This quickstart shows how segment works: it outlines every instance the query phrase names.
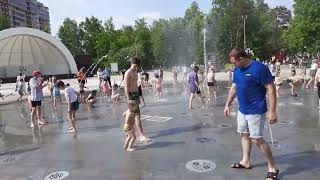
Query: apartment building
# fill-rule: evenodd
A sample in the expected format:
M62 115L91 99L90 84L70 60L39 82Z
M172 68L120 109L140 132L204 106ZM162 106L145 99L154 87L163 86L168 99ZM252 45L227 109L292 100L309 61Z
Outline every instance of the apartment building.
M40 2L36 0L0 0L0 14L2 14L6 16L9 22L11 27L26 27L38 29L42 30L49 29L50 29L50 24L49 9Z

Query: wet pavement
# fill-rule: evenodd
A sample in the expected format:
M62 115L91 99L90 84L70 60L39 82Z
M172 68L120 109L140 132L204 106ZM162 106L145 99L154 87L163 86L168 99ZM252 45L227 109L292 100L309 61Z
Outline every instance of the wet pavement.
M147 107L142 108L144 132L154 140L149 144L136 143L137 151L131 153L123 152L122 147L126 136L121 129L123 122L121 115L125 108L125 104L116 105L101 99L94 108L89 108L85 105L81 105L77 115L77 124L79 132L73 135L67 133L68 124L66 114L66 105L58 106L58 110L54 113L50 100L46 99L43 106L43 117L50 124L33 129L28 128L30 111L25 103L19 103L0 106L0 180L42 180L52 172L61 171L66 171L70 174L65 180L86 180L90 179L99 180L196 180L252 180L265 179L266 173L266 162L256 147L252 148L253 170L237 170L229 168L230 163L240 160L241 156L240 139L236 132L236 104L232 108L233 118L229 119L223 116L223 111L228 85L224 83L219 83L218 96L217 100L208 105L206 109L201 109L199 104L195 102L194 109L188 112L187 107L188 97L187 88L180 85L175 86L167 85L163 90L163 97L160 101L153 98L151 90L147 87L144 91ZM274 140L276 144L272 146L273 153L280 170L281 179L299 180L303 179L314 180L320 179L320 127L319 110L317 106L317 98L315 89L299 89L297 98L289 96L289 90L286 85L281 91L278 107L279 123L272 126ZM201 159L216 163L209 172L193 172L186 169L186 165L189 161ZM270 141L269 127L266 125L265 134L266 140ZM59 176L52 176L48 179L58 179Z

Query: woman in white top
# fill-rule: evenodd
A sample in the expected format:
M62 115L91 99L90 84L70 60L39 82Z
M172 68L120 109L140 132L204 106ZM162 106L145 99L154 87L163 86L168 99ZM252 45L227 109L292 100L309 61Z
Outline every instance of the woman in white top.
M310 74L311 78L308 83L307 82L306 88L310 88L309 87L313 80L314 82L314 88L316 88L316 83L315 79L316 73L318 69L318 60L313 60L310 70Z
M57 85L60 90L64 90L65 97L67 101L67 106L69 125L70 127L68 132L71 133L77 132L76 123L76 119L75 114L79 107L79 102L78 98L80 97L80 93L78 92L73 88L67 85L67 86L65 85L63 81L59 81L58 80Z
M47 87L47 83L44 83L42 78L41 77L41 73L38 69L37 71L33 71L32 76L33 74L33 78L31 78L29 82L31 89L31 103L32 107L31 118L31 123L30 127L32 128L38 125L43 125L47 123L45 122L40 120L42 119L41 106L43 98L43 89L46 85ZM36 120L36 115L37 117L37 123Z

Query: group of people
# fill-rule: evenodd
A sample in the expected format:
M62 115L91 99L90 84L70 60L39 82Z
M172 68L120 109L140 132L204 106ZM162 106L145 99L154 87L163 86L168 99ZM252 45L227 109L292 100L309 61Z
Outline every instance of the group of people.
M303 87L308 88L311 86L315 87L313 88L317 88L320 86L319 81L320 83L319 75L320 77L320 71L319 69L320 65L320 61L317 59L313 59L311 63L310 71L309 72L309 76L307 76L307 62L306 60L302 61L302 65L299 67L298 65L291 63L289 64L290 74L290 75L286 80L290 87L290 92L291 96L296 97L299 95L296 92L296 87L301 83ZM279 60L275 61L269 61L271 62L264 64L268 66L274 80L274 84L276 85L276 92L278 98L279 96L279 91L282 85L283 85L283 81L281 77L281 71L280 66L281 64ZM297 77L297 68L301 68L301 77ZM320 93L319 96L320 98Z
M237 116L237 122L238 126L237 131L240 135L243 153L240 161L231 164L231 168L242 169L252 169L251 156L252 142L256 145L262 153L266 159L268 164L267 180L278 180L279 170L275 164L270 147L263 137L264 127L266 122L270 125L277 122L276 105L279 94L279 90L282 84L280 62L271 63L266 66L264 64L251 60L249 56L244 49L237 48L232 50L229 55L232 66L232 70L230 69L232 85L229 91L224 110L224 115L230 118L230 107L237 96L239 106L239 110ZM143 142L152 141L144 133L141 118L140 106L144 106L145 104L142 92L143 87L149 82L149 74L143 71L139 72L140 59L135 57L131 61L131 65L129 69L123 72L123 79L119 86L117 83L111 84L111 71L107 68L102 72L100 68L97 73L99 80L99 85L106 97L111 88L112 92L111 98L115 103L119 103L120 99L119 88L124 81L124 91L127 104L127 110L123 113L124 121L123 130L126 134L126 138L123 149L129 152L134 151L134 143L136 139ZM76 113L81 102L86 103L91 106L95 103L98 91L93 90L86 98L84 88L85 90L87 81L85 68L81 68L77 76L79 85L79 91L52 76L47 82L42 78L40 71L34 71L29 82L30 88L30 95L29 102L32 110L31 115L31 127L46 124L41 118L41 104L43 100L43 95L42 88L48 86L55 109L58 102L61 102L60 91L63 91L66 99L69 124L69 132L73 133L77 132L76 119ZM216 97L216 89L217 85L214 66L210 65L206 68L193 64L191 67L192 71L182 69L183 77L189 86L190 96L188 109L192 109L193 98L197 96L203 107L204 107L203 95L207 97L209 102ZM159 98L161 97L164 72L162 68L154 72L151 82L155 95ZM318 88L318 94L320 99L320 76L319 61L314 61L311 67L310 73L311 79L306 85L308 88L314 81L314 86ZM290 67L291 75L287 81L291 87L291 96L297 96L294 90L296 85L300 80L296 76L296 66ZM172 69L173 75L173 84L177 84L179 68L175 67ZM20 91L19 86L16 87Z
M97 91L93 90L85 99L84 89L86 82L86 74L85 68L81 68L77 75L79 86L79 91L70 86L70 84L65 84L62 80L57 80L54 76L46 80L41 76L41 72L37 70L32 73L32 77L29 82L31 91L28 101L31 109L31 122L30 127L33 128L36 126L47 124L43 119L42 121L41 107L44 96L43 95L43 88L48 87L50 94L50 98L52 99L55 109L56 107L56 102L59 101L61 102L60 91L64 92L67 105L67 115L69 123L68 133L73 133L77 132L76 119L76 111L84 98L86 103L89 105L93 105L96 100ZM127 135L126 145L123 147L128 151L134 151L133 146L132 148L137 133L139 133L139 140L143 142L151 141L144 134L141 121L140 108L140 91L138 83L138 68L141 61L137 58L133 58L131 67L126 72L124 75L124 86L126 98L128 102L128 110L124 114L125 118L124 129ZM115 103L119 103L119 93L117 84L110 85L112 88L113 94L117 94L117 98L113 98ZM109 77L105 82L110 82ZM109 83L104 83L109 86Z
M80 93L73 88L68 84L66 84L62 81L58 80L53 76L47 81L41 76L41 72L38 70L32 72L32 77L29 82L31 91L28 99L28 103L31 109L31 120L30 127L33 128L36 126L47 124L42 118L41 108L43 99L44 98L43 93L43 89L47 86L50 92L50 97L54 105L55 110L56 109L57 103L58 100L61 104L60 90L64 90L64 94L66 99L69 124L69 132L77 132L75 113L78 109L79 105L78 97L80 97Z
M205 102L204 104L203 96L207 96L208 97L207 102L210 102L214 97L216 100L216 90L217 86L215 78L215 71L214 66L210 65L209 66L207 70L203 67L193 64L191 68L192 68L192 72L189 73L188 78L189 89L191 94L190 96L189 103L189 109L192 109L192 105L195 94L199 99L201 103L203 109L205 106Z

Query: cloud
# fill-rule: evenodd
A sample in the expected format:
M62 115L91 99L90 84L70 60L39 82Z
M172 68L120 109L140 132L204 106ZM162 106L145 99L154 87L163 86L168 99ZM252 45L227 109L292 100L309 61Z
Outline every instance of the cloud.
M147 23L150 24L152 24L154 20L159 20L161 17L161 13L159 12L146 12L141 14L137 17L140 18L145 18Z
M119 29L117 28L122 28L123 25L133 25L134 23L132 19L128 17L124 16L115 16L117 17L113 17L113 21L114 23L116 28Z

